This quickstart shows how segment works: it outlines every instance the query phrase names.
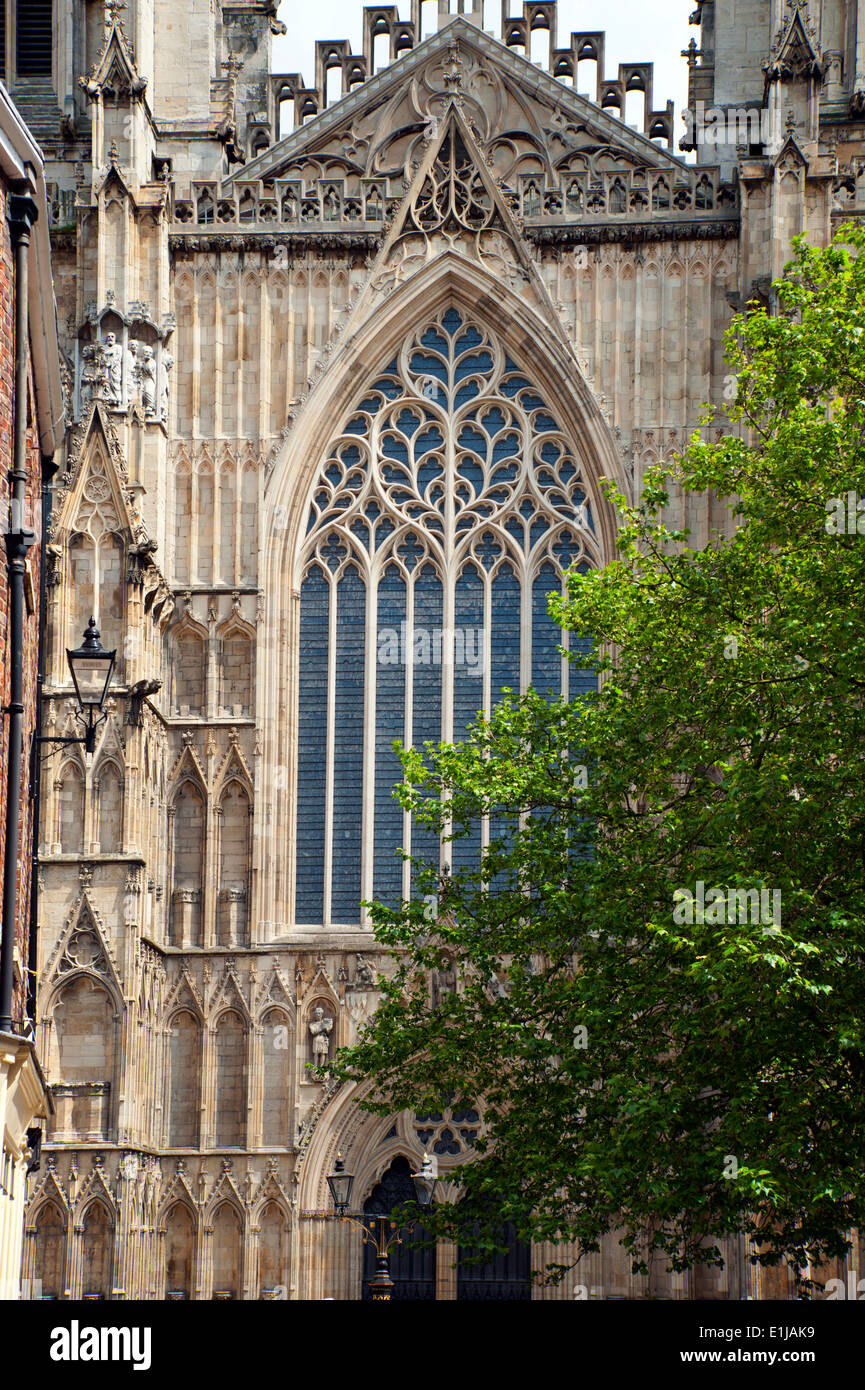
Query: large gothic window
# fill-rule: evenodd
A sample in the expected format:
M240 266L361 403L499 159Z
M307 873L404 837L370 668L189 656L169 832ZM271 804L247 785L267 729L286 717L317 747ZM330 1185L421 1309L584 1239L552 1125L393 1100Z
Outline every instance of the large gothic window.
M530 685L553 697L583 689L589 679L557 652L569 642L547 615L548 594L561 589L564 570L598 562L591 498L581 465L549 402L494 336L452 308L416 332L370 386L328 454L311 499L302 559L301 584L295 920L300 924L357 924L362 899L393 901L410 892L409 868L396 854L400 847L429 859L438 853L428 833L412 827L391 793L402 771L391 744L460 739L480 708L490 710L506 687L520 693Z

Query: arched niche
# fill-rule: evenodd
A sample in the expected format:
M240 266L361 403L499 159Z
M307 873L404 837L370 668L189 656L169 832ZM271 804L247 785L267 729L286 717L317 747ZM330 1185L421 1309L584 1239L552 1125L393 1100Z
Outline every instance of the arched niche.
M191 1010L180 1010L173 1015L168 1025L168 1072L167 1143L170 1148L198 1148L200 1123L201 1045L201 1023Z
M240 1215L232 1203L225 1200L217 1209L213 1216L212 1229L212 1276L213 1298L218 1299L239 1299L241 1291L242 1272L241 1251L242 1224Z
M238 1011L227 1009L221 1013L215 1023L213 1045L215 1089L213 1123L213 1144L219 1148L239 1148L245 1144L247 1088L247 1033L244 1021Z
M287 1010L275 1006L268 1009L262 1018L261 1143L265 1147L287 1147L289 1143L290 1091L290 1068L291 1050L294 1044L293 1029Z
M165 1218L165 1285L164 1298L173 1301L186 1301L192 1297L196 1247L196 1224L193 1214L185 1202L179 1200L170 1209Z

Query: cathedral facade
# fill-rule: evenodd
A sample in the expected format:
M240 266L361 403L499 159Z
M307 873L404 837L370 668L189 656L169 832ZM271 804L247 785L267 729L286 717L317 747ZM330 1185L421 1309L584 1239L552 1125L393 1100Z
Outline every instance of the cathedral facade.
M46 152L68 428L49 521L43 735L76 733L67 658L92 615L117 664L95 753L46 745L40 836L38 1042L56 1108L29 1195L22 1276L37 1297L359 1299L368 1267L358 1231L334 1220L326 1180L339 1150L354 1174L357 1210L395 1192L429 1147L447 1192L482 1123L481 1109L376 1119L358 1109L351 1088L310 1076L374 1011L380 954L363 903L410 893L410 871L397 852L435 853L390 794L400 771L391 744L454 738L506 688L574 692L579 670L560 656L546 601L570 565L602 566L615 555L615 518L599 486L606 477L635 499L646 467L684 445L705 403L729 396L722 337L733 311L768 294L799 231L823 245L837 222L865 211L865 5L853 0L697 0L684 137L653 92L650 62L605 69L603 33L557 34L555 0L532 0L496 26L482 0L412 0L410 18L388 4L365 8L363 53L338 40L317 44L315 83L272 71L275 0L52 0L55 40L47 70L20 72L9 40L6 79ZM634 1276L613 1237L562 1284L532 1297L692 1297L787 1296L786 1272L756 1272L734 1242L724 1271ZM450 1245L396 1271L419 1297L522 1297L552 1249L517 1249L481 1277L457 1273ZM712 500L672 497L673 516L701 545L727 515ZM548 39L545 61L531 61L538 30Z

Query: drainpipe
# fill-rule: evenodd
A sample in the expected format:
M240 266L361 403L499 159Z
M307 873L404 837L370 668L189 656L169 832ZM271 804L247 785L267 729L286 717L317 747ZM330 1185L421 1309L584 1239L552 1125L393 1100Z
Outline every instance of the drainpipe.
M38 215L32 180L8 196L8 212L14 256L15 350L12 468L10 474L10 522L5 539L8 562L8 617L10 684L6 794L5 850L0 948L0 1031L12 1032L13 965L16 927L23 729L23 670L24 586L27 552L36 540L34 532L25 528L29 329L28 312L28 259L31 229Z
M52 456L43 454L41 484L41 556L39 595L35 736L32 745L32 771L30 792L33 824L28 946L27 1016L35 1032L37 968L39 837L41 798L41 776L42 764L40 754L43 717L43 692L47 654L46 612L47 608L47 541L51 521L52 501L51 481L58 468Z

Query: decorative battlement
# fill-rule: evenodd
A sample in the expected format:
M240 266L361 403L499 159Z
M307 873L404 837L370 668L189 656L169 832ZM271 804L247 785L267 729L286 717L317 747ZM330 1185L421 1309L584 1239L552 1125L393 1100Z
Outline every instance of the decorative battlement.
M300 73L272 75L269 80L269 123L273 131L279 131L279 112L283 102L292 101L295 129L328 107L329 73L336 68L340 74L340 100L375 75L375 42L382 36L389 38L388 61L393 62L420 44L428 9L435 6L439 30L458 16L484 30L484 0L411 0L411 19L399 20L396 5L369 5L364 8L363 53L353 54L348 40L321 40L316 43L315 86L307 87ZM521 14L503 17L498 37L506 47L530 59L532 36L537 30L549 33L549 58L540 65L554 77L576 89L579 63L595 63L594 91L588 93L600 107L614 111L624 120L626 96L633 92L643 93L642 133L673 148L673 103L669 100L662 109L653 109L653 63L619 64L616 77L606 76L604 60L605 34L599 31L572 31L567 46L557 46L557 0L525 0Z
M377 232L396 214L404 193L395 180L343 179L319 179L305 187L301 180L237 181L228 187L215 182L192 183L191 198L175 203L173 232L216 227L224 231L248 231L252 225L268 230L305 233L350 230ZM738 195L735 186L721 182L718 168L683 168L674 176L667 172L636 169L622 173L600 172L596 175L565 176L555 184L536 174L519 174L509 192L515 196L515 209L527 227L553 225L565 220L569 226L609 219L667 222L690 217L727 219L738 212Z

